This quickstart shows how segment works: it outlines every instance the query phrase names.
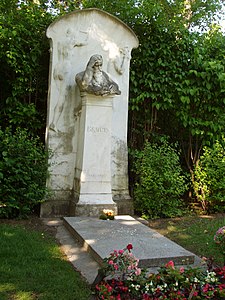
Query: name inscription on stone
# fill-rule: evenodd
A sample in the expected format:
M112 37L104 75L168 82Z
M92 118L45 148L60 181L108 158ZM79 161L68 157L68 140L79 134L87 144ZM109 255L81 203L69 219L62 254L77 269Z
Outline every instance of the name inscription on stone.
M92 133L100 133L107 134L109 131L109 129L104 127L100 127L88 126L87 128L87 132Z
M90 170L92 171L88 170L83 170L82 175L84 176L83 181L88 181L88 178L93 180L93 179L102 181L103 177L105 180L103 181L108 181L107 178L107 173L104 173L99 170L95 169Z

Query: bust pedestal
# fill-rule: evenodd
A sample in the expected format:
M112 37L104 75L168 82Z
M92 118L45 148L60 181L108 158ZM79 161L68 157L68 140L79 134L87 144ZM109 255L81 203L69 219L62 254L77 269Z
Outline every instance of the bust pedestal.
M75 181L74 186L76 206L75 207L75 216L99 216L103 209L108 209L113 210L114 214L117 214L117 207L112 198L111 173L111 135L112 113L112 102L113 96L97 96L85 93L81 93L82 106L78 143L77 159L75 173Z

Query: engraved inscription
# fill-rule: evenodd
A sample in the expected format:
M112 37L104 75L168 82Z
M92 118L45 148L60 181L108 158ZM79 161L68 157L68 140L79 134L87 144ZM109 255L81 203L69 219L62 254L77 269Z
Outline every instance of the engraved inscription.
M87 128L87 132L94 133L102 133L107 134L109 131L109 129L104 127L100 127L88 126Z
M108 178L107 173L103 173L101 170L94 168L92 170L88 170L84 169L82 172L83 176L83 181L89 181L91 179L93 181L98 180L103 181L103 177L104 179L104 181L108 181L107 178Z

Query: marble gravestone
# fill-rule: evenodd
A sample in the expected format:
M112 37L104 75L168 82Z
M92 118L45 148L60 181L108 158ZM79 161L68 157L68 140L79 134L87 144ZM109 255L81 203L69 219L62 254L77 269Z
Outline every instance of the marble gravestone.
M132 202L128 193L127 152L127 126L129 79L129 68L132 49L138 47L138 39L131 29L118 19L107 13L97 9L85 9L70 13L58 19L47 28L47 36L50 40L50 62L47 123L46 132L46 145L53 152L50 161L50 175L47 184L52 193L50 198L41 205L41 217L71 215L98 216L102 209L109 208L120 214L132 214Z

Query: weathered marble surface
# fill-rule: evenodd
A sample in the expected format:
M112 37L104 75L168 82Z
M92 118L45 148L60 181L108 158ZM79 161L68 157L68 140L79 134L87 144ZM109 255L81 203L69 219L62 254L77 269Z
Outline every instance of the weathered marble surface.
M113 210L116 215L117 213L117 208L112 199L111 172L111 163L110 159L111 155L111 144L112 122L112 106L113 96L100 97L98 96L86 93L82 93L81 96L82 102L82 106L80 122L80 127L84 130L80 130L78 137L77 158L75 170L75 178L74 193L76 205L74 209L74 215L99 216L102 212L103 208Z
M79 89L74 79L77 74L84 71L91 56L97 53L102 56L104 64L104 71L111 75L112 80L119 86L121 94L116 96L116 101L113 101L112 110L111 153L111 181L113 198L117 199L122 203L123 199L129 199L128 186L127 163L127 126L128 104L129 76L129 67L131 56L131 50L138 46L138 41L133 31L122 22L116 18L107 13L97 9L88 9L73 12L59 18L48 27L47 32L47 36L50 40L50 64L49 81L47 126L46 131L46 144L53 151L52 164L51 169L52 173L48 185L53 192L53 197L41 206L41 216L58 215L68 215L70 211L71 202L73 207L75 176L75 170L78 159L77 156L78 134L82 130L80 122L82 105ZM91 128L96 128L95 124L90 124Z

